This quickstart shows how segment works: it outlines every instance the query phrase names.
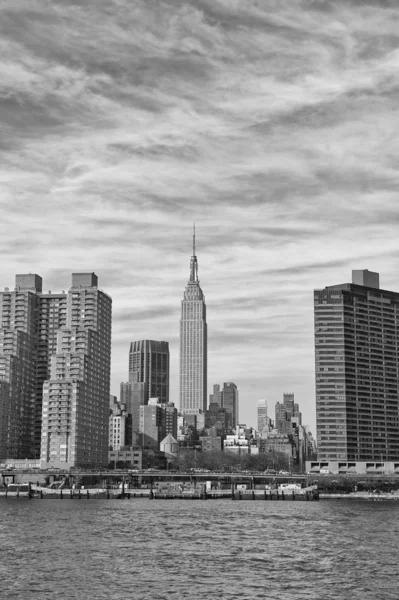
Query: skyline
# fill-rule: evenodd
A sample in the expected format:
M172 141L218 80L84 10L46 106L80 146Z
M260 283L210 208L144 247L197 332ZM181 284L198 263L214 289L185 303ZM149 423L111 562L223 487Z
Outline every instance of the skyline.
M196 0L160 0L153 5L144 1L102 0L82 6L71 0L42 3L25 0L7 0L0 6L0 158L0 191L2 218L0 286L13 288L15 273L35 272L43 277L44 289L59 292L74 271L95 271L101 288L113 298L112 393L119 396L119 382L127 380L130 342L144 338L170 342L171 400L178 404L180 302L189 274L192 222L196 223L200 283L206 297L208 329L208 400L214 384L232 380L240 391L240 421L255 426L257 400L266 398L270 414L285 392L294 392L304 419L315 436L313 289L350 281L352 268L380 272L382 289L399 291L397 230L397 130L396 90L399 83L399 8L394 1L345 2Z

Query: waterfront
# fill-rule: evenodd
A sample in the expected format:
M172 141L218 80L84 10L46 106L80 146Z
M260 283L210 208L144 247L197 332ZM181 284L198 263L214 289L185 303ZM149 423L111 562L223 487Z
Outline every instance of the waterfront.
M399 553L396 540L399 533L399 506L394 502L366 502L276 503L219 501L215 502L185 501L152 502L138 499L129 503L116 500L89 502L52 502L4 500L0 505L2 519L0 554L0 571L6 599L73 599L125 600L131 598L145 600L216 598L229 600L239 598L269 598L282 600L311 599L368 600L397 598L397 568Z

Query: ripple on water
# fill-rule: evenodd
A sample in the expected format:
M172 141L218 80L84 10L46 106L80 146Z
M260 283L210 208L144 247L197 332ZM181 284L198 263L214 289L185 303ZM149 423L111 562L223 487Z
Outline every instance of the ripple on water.
M199 598L226 600L240 598L275 598L279 600L315 599L362 600L397 600L397 577L399 553L396 541L399 530L399 507L392 504L356 502L278 503L215 501L151 501L143 499L128 501L36 501L32 502L4 501L0 504L2 523L0 531L0 574L7 599L90 599L124 600L137 597L141 600Z

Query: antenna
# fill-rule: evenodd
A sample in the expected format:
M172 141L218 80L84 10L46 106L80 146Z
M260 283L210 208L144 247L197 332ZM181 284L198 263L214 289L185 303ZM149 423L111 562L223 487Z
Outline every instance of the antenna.
M195 256L195 221L193 224L193 256Z

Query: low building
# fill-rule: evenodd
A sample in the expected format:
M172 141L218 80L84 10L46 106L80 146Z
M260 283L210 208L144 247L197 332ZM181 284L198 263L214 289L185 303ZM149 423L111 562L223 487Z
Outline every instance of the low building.
M137 470L144 470L150 468L166 469L166 461L165 454L150 448L148 449L143 449L139 446L125 447L117 451L109 451L108 456L110 468L125 468Z
M160 446L160 451L170 455L177 455L179 451L179 443L170 433L161 441Z

